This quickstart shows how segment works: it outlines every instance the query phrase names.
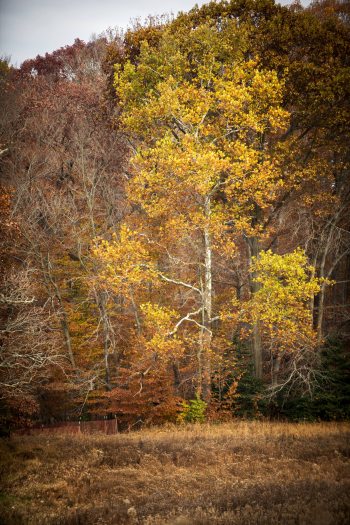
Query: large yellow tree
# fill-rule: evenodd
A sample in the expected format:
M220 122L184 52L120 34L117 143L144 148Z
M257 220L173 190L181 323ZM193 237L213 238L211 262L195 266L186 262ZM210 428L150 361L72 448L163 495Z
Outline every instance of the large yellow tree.
M261 67L258 57L247 56L245 25L228 18L219 24L204 23L191 30L172 32L172 26L164 28L156 44L142 43L138 57L116 66L115 86L121 109L120 124L127 135L132 150L129 173L128 198L136 211L128 220L131 228L137 232L153 258L153 270L158 280L187 291L186 300L176 307L180 313L175 332L185 325L195 326L199 331L197 343L197 394L209 401L211 389L211 366L213 355L213 327L227 305L217 294L213 280L213 260L218 264L235 256L235 239L239 236L247 242L248 260L259 255L259 244L272 210L284 194L300 182L301 170L293 166L286 170L285 162L289 143L281 138L289 123L289 114L283 107L284 84L275 71ZM252 328L253 354L257 378L262 375L262 351L259 319L255 319ZM253 266L250 273L252 293L259 291ZM103 259L111 247L98 252ZM174 307L175 297L169 304Z
M136 65L128 61L116 71L115 84L122 111L121 122L133 146L133 154L130 163L132 175L128 188L129 200L143 210L136 227L148 242L149 250L158 252L158 277L162 280L185 288L191 292L191 310L182 310L183 322L196 323L200 333L198 340L198 393L206 399L210 398L210 386L213 319L219 317L220 304L213 312L213 257L232 256L235 250L232 231L243 231L250 237L259 233L253 221L257 206L262 209L269 207L282 185L281 165L284 153L269 150L272 138L285 128L288 122L288 113L281 108L283 85L275 72L261 69L257 59L244 57L246 34L234 21L229 21L221 28L203 25L186 35L175 35L165 28L159 45L152 48L144 41Z

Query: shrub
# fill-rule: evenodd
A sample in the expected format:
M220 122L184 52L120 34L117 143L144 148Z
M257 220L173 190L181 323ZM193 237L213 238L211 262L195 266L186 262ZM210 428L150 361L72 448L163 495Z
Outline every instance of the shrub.
M198 394L195 399L190 400L189 402L183 401L182 404L182 410L177 419L181 422L192 422L192 423L196 422L203 423L205 420L205 415L207 404L205 401L201 400Z

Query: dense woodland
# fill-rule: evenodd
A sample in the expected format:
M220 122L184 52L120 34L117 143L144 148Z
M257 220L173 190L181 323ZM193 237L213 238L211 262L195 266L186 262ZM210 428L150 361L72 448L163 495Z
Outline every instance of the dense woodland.
M236 416L302 419L343 419L349 417L350 265L350 128L350 60L349 3L338 0L315 2L306 9L297 4L285 8L271 0L227 0L193 8L189 13L137 22L126 32L111 30L87 43L77 39L74 44L25 62L17 70L3 59L0 72L1 108L1 192L0 371L1 420L12 427L41 422L117 417L122 425L157 424L168 421L226 420Z

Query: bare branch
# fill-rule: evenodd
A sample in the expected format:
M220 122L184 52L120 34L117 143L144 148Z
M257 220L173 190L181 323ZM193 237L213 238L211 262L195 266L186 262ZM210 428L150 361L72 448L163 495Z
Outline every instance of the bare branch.
M202 294L201 290L194 286L188 283L174 279L172 279L168 277L161 273L158 273L161 279L167 282L185 287L194 291L201 295L203 295Z

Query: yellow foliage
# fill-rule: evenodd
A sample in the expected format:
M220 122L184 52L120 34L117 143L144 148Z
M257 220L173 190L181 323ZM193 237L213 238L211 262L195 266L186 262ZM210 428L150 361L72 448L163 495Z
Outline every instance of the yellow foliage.
M98 240L96 246L92 249L92 253L95 258L103 264L99 276L100 283L108 283L118 293L122 293L126 296L129 296L130 286L135 285L141 286L145 284L156 274L144 239L136 232L132 232L126 225L122 225L118 238L115 234L112 241Z
M208 228L213 236L213 242L219 247L224 245L223 236L228 221L234 221L237 230L251 234L254 203L265 210L277 199L287 174L281 170L286 151L271 154L265 144L268 136L277 135L288 126L289 114L282 107L284 85L275 72L260 68L258 59L236 60L241 50L237 47L236 28L230 24L219 34L215 29L204 24L193 31L202 38L201 47L198 47L198 36L190 34L186 43L165 30L156 50L146 44L142 48L137 66L129 62L116 70L115 86L123 111L121 118L124 128L130 133L142 138L138 152L130 161L135 176L129 185L129 199L143 207L151 219L171 220L171 226L177 230L184 227L190 232ZM224 208L217 199L219 193L226 198ZM227 62L222 66L223 53ZM194 67L196 74L188 74ZM181 226L176 228L176 219Z
M270 251L261 252L259 258L254 260L252 270L255 274L255 281L259 284L259 288L248 304L246 317L260 323L273 349L281 351L286 350L290 351L301 345L315 346L316 340L316 335L312 327L312 313L310 307L310 302L319 291L322 280L314 276L315 270L308 262L305 252L301 249L297 249L293 252L282 255L275 254Z
M175 311L165 307L150 303L141 304L141 310L144 316L144 323L147 334L147 341L145 345L146 350L156 354L161 361L166 361L171 358L178 357L183 353L183 344L181 340L177 338L177 334L172 334L176 319L180 316Z

